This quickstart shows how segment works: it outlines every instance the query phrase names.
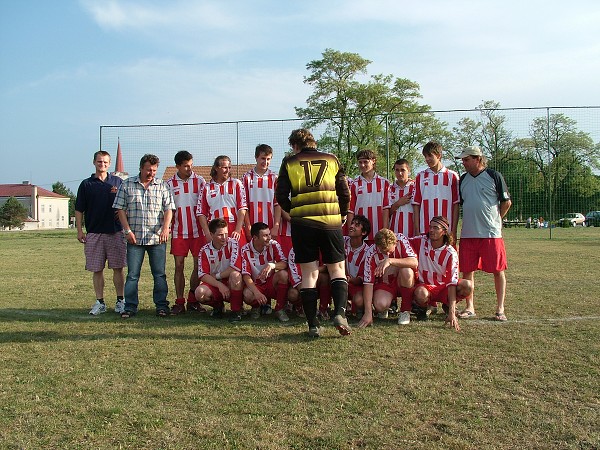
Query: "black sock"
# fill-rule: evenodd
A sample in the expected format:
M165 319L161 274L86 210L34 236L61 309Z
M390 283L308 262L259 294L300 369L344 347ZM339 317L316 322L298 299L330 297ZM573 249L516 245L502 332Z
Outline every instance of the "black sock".
M124 300L124 296L117 296L117 301L122 301Z
M96 300L102 304L104 304L104 299L102 298Z
M331 290L334 306L334 315L340 315L345 318L345 314L348 296L348 281L344 278L337 278L332 280L331 281Z
M300 294L302 301L304 310L309 327L317 327L320 325L317 316L317 312L318 292L317 288L304 288L300 290Z

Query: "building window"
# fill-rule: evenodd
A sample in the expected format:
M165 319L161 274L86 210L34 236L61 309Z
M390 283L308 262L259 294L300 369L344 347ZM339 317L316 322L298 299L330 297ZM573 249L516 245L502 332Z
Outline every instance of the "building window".
M49 227L52 227L52 219L49 219L48 224Z
M49 209L48 209L51 214L52 210L52 204L50 204L49 207Z
M44 213L45 211L45 205L43 204L40 205L41 211L41 213Z
M41 221L41 228L44 228L45 226L45 221L43 218Z

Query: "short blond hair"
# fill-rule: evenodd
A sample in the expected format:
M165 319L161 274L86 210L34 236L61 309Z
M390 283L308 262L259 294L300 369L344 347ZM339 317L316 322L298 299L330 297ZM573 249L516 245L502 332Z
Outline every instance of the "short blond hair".
M397 242L397 236L392 230L384 228L380 230L375 234L374 239L375 244L379 250L386 250L392 246L395 246Z

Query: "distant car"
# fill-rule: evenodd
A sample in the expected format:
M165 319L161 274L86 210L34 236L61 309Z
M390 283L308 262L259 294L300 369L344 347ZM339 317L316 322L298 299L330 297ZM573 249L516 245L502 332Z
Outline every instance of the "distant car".
M586 225L585 221L586 219L584 215L580 213L569 213L564 217L558 220L560 226L570 226L575 227L579 225L584 226Z
M600 226L600 211L591 211L586 214L585 221L585 225L588 226L596 226L594 227Z

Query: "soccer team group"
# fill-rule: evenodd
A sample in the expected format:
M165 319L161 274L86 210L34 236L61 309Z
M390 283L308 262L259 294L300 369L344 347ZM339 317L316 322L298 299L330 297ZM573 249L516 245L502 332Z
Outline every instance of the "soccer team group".
M193 172L193 156L185 150L175 154L176 173L165 182L156 177L159 160L154 154L141 157L139 174L123 180L109 173L110 155L102 150L94 154L95 173L79 185L76 206L77 239L84 244L87 271L91 271L96 300L89 314L96 315L108 310L104 300L104 268L112 269L117 298L115 311L126 319L138 313L138 283L144 258L147 253L154 282L153 298L158 316L179 315L189 312L207 313L216 318L225 316L225 303L229 303L229 322L240 322L245 314L253 319L269 314L286 323L291 313L307 319L310 336L319 337L322 322L331 319L342 335L352 332L346 316L355 316L360 329L396 313L398 324L409 325L412 313L417 320L427 320L440 303L449 325L459 331L458 318L476 318L473 299L474 273L479 270L494 274L497 302L494 319L507 321L504 311L506 254L502 237L502 219L512 204L502 175L488 167L479 147L468 147L459 155L466 170L462 177L442 164L442 146L431 141L422 148L427 167L412 179L408 160L400 159L395 162L393 183L376 173L376 153L364 149L355 154L360 174L355 179L346 178L335 157L318 151L310 131L301 129L289 136L294 158L284 159L285 183L269 168L273 154L272 147L261 143L255 150L256 166L238 179L231 177L231 158L222 155L215 158L209 181ZM170 308L165 268L168 239L175 264L175 303ZM188 282L185 270L185 259L191 253L193 266ZM463 212L459 251L456 242L461 204ZM459 313L456 303L465 298L466 306ZM317 260L312 252L322 246Z

